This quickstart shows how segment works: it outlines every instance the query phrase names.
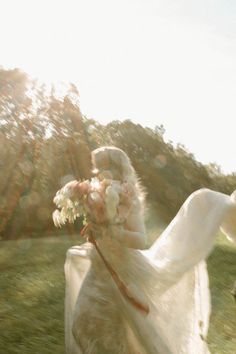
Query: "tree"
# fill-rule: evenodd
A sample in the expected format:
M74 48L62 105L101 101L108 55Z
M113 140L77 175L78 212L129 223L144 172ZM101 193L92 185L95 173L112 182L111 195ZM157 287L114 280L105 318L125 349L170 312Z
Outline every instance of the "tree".
M196 189L203 187L209 187L225 193L231 193L236 187L236 174L224 176L218 165L212 164L206 166L196 161L194 155L179 143L175 149L172 144L164 143L163 136L165 130L162 124L154 130L144 127L129 120L112 122L106 125L101 125L93 119L82 116L79 105L79 94L77 88L73 85L69 85L63 97L57 96L56 91L53 87L50 91L43 86L32 80L24 73L19 70L6 70L0 69L0 76L0 192L0 231L2 239L31 236L39 236L59 232L54 227L51 216L54 209L53 198L57 190L71 179L82 179L91 177L91 169L90 152L97 147L104 145L113 145L121 148L128 154L147 192L148 203L166 222L171 219L187 196ZM61 232L75 232L74 227L66 226Z

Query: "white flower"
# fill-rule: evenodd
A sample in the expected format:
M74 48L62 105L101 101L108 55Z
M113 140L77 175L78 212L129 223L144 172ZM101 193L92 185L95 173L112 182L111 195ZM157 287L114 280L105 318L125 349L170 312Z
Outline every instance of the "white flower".
M53 221L56 227L60 227L65 224L66 219L64 217L58 209L57 209L53 212L52 219L53 217Z
M95 190L99 190L101 186L100 183L99 179L95 177L93 179L92 177L90 184L92 189Z
M73 196L73 192L70 186L68 185L65 186L61 189L63 190L61 190L64 197L69 199Z
M117 207L119 203L119 195L113 185L106 187L105 198L106 210L108 219L111 220L117 215Z
M53 200L53 201L58 207L62 208L62 207L67 205L67 198L65 198L65 197L61 192L61 190L59 190L56 194L56 195Z

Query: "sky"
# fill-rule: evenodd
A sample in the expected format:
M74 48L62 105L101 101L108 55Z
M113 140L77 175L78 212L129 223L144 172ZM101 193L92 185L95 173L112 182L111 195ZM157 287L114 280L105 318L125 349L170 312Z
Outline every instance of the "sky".
M0 0L0 65L5 69L17 67L44 82L74 82L79 89L81 109L84 115L105 124L112 120L130 119L134 122L153 128L157 125L163 124L166 130L165 139L174 143L182 143L195 155L196 159L204 163L215 162L220 165L225 173L236 172L236 133L235 129L236 109L236 0L65 0Z

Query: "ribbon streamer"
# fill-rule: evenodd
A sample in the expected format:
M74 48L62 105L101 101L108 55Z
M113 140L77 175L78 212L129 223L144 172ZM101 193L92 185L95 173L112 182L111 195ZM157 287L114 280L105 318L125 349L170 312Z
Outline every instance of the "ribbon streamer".
M129 291L127 287L120 278L116 272L110 264L106 259L100 249L95 239L89 231L90 226L89 222L81 231L80 233L83 238L87 233L88 235L88 241L94 245L96 249L104 264L108 270L117 286L123 297L137 309L143 313L144 315L148 315L150 311L149 306L145 304L142 303L133 296Z

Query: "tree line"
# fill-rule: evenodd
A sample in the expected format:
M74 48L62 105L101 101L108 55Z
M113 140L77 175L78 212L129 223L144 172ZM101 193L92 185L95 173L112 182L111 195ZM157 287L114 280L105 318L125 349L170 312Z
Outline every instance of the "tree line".
M80 226L79 220L75 225L67 225L59 231L54 228L51 216L54 209L53 198L57 190L72 179L83 179L91 177L91 169L90 152L97 147L104 145L114 145L124 150L130 158L147 193L147 203L149 207L159 219L168 222L175 214L182 203L190 193L199 188L206 187L230 194L236 187L236 172L225 176L216 164L205 165L197 161L194 156L181 143L174 147L172 143L164 141L164 127L160 125L153 129L136 124L129 120L122 121L114 121L104 126L94 120L82 115L79 106L79 94L75 85L69 84L61 95L53 86L49 88L31 79L23 72L17 69L11 70L0 69L0 236L2 240L13 239L24 237L40 237L60 233L72 233L77 232Z

